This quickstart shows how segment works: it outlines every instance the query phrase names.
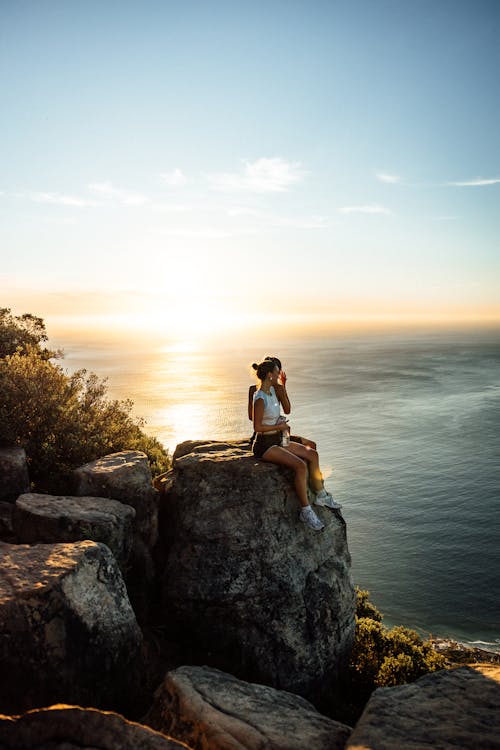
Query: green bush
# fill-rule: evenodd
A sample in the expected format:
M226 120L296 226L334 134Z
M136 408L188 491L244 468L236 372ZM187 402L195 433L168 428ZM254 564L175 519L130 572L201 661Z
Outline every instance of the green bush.
M13 316L10 308L0 308L0 358L13 354L17 351L22 351L31 346L36 348L41 356L46 359L60 355L60 353L49 350L41 346L42 342L46 342L48 339L43 319L31 314L24 314L20 316Z
M368 618L381 623L383 616L380 612L369 600L369 591L360 589L356 586L356 618Z
M414 681L425 674L446 668L447 662L443 656L435 652L430 644L422 640L416 632L403 626L397 626L389 629L382 624L382 615L369 600L369 591L356 589L357 601L355 639L348 667L341 681L332 692L330 707L323 706L324 711L352 726L357 721L374 689L399 685Z
M68 376L60 366L47 359L47 350L40 348L41 335L38 342L19 345L16 350L0 358L0 445L25 447L29 463L31 480L38 491L61 492L69 490L73 468L107 454L127 449L143 451L147 454L154 476L170 468L170 457L159 441L146 435L142 429L144 423L131 417L133 402L112 400L107 397L106 381L100 381L96 375L83 370ZM12 341L12 318L4 318ZM0 319L0 341L7 341L9 337L1 335L2 323ZM37 323L38 335L45 329Z
M415 631L401 626L388 629L380 622L362 617L357 620L355 642L351 656L350 669L353 681L363 693L371 693L375 687L399 685L410 682L427 673L444 668L446 664L445 658L436 653L429 644L423 641Z
M412 682L425 674L445 668L447 664L446 659L434 651L429 643L422 640L415 631L402 626L397 626L389 629L382 624L382 615L368 599L369 592L357 589L356 634L347 674L347 691L351 699L351 710L360 713L373 690L378 687L388 687Z

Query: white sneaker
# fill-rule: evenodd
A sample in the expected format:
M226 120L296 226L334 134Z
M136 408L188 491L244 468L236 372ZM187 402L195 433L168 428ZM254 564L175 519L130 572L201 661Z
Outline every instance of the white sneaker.
M313 504L326 507L333 510L340 509L342 508L341 504L334 500L331 494L324 489L322 489L316 496Z
M299 516L301 521L316 531L321 531L324 527L324 525L315 513L313 509L309 505L302 508Z

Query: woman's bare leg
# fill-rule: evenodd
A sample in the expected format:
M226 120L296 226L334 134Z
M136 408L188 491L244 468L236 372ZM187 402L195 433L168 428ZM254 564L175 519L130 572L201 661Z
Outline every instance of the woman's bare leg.
M300 457L279 446L272 446L262 455L262 460L291 468L294 472L295 478L295 489L302 507L309 506L309 501L307 491L307 465L304 460Z
M315 450L317 449L317 444L313 441L307 438L302 437L302 444L307 447L309 447Z
M316 450L298 443L291 442L284 450L291 452L296 456L307 462L309 467L310 481L313 489L316 493L322 490L324 486L323 479L319 465L319 456Z
M291 435L290 440L297 443L313 449L317 449L317 446L315 442L309 439L302 436L295 436Z

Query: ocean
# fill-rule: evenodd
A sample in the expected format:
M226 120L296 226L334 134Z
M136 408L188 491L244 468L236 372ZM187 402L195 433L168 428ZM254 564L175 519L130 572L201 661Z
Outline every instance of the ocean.
M500 332L491 330L446 332L339 333L261 338L242 336L239 341L149 343L138 341L127 351L120 345L75 342L68 338L50 342L65 347L64 367L70 372L83 366L107 379L110 397L134 400L134 413L146 420L146 431L158 437L171 451L182 439L224 439L250 436L252 429L246 415L248 386L254 382L249 365L266 355L278 355L288 376L287 388L292 404L291 431L316 439L327 487L343 505L355 584L369 590L387 625L401 624L415 629L423 636L446 637L500 651Z

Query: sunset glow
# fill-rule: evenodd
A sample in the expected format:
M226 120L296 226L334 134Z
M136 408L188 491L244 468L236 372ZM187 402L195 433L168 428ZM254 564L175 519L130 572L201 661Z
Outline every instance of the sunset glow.
M0 14L4 36L0 57L7 84L2 117L2 182L0 186L2 303L18 314L27 311L43 316L51 332L123 336L136 331L178 339L266 327L314 329L319 327L478 323L500 324L500 255L498 251L500 179L497 142L500 113L495 76L499 66L500 11L488 2L481 14L465 2L375 5L365 0L342 9L336 3L297 3L284 16L281 3L255 3L249 8L222 1L200 6L150 0L141 5L125 2L117 9L103 3L63 4L56 15L51 0L3 4Z

